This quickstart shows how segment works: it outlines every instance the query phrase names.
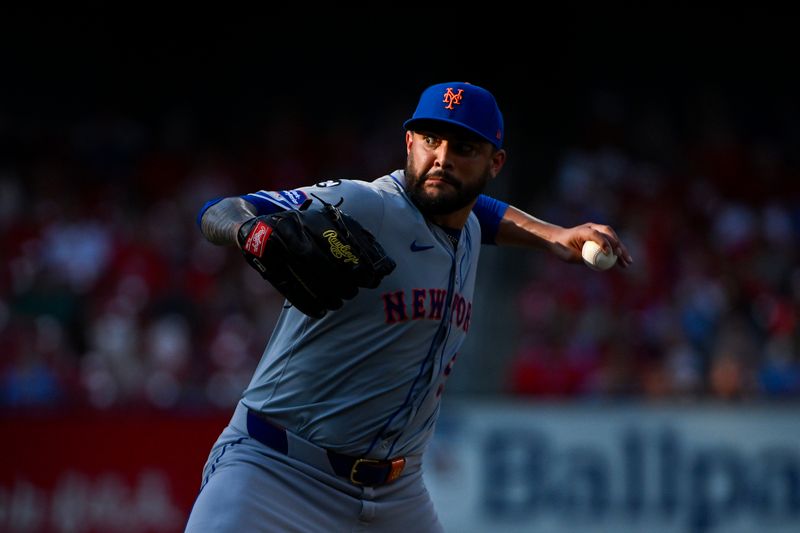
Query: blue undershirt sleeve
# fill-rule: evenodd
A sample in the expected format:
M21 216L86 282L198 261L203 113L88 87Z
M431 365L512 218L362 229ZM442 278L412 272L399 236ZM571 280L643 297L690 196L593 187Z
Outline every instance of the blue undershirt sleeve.
M256 207L256 216L267 215L298 207L288 200L280 196L276 193L267 193L261 191L257 193L241 195L240 197ZM202 219L205 212L211 207L226 197L220 197L208 201L202 206L197 215L196 222L200 228ZM285 190L280 194L286 194ZM304 193L301 198L305 199Z
M257 216L269 215L291 209L296 209L297 205L292 204L280 197L275 193L267 193L263 192L242 195L241 198L255 206L257 212Z
M205 212L211 207L219 202L226 197L219 197L208 201L202 206L197 215L196 220L196 224L200 229L202 218Z
M500 222L509 206L509 204L488 196L481 194L478 199L472 210L478 219L481 229L481 243L495 245L495 240L499 227Z

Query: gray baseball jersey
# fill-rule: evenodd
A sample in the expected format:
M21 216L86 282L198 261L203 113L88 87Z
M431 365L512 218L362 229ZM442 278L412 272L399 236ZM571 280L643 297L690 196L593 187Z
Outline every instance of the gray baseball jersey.
M422 452L433 431L444 386L470 325L476 269L481 238L481 225L473 212L461 232L442 228L426 220L405 194L403 171L397 171L371 182L333 180L290 191L262 191L244 196L263 213L296 208L309 199L337 204L373 234L398 266L376 289L361 289L356 297L320 319L311 319L286 303L259 364L229 424L214 445L204 469L201 489L187 524L186 532L213 531L324 531L441 532L441 526L424 485L421 468ZM341 475L330 460L330 451L361 458L390 459L402 457L405 465L394 482L376 487L354 483ZM251 433L250 423L254 410L286 429L286 442L264 445L262 437ZM497 223L506 204L483 196L481 222L490 229Z
M262 191L245 197L257 202L269 201L282 208L292 208L315 196L339 206L371 232L398 266L376 289L360 289L359 294L337 311L328 313L321 319L311 319L292 307L284 310L242 400L247 407L263 413L292 432L320 446L346 454L383 459L421 453L433 429L439 409L441 393L470 325L476 269L481 241L480 227L475 214L471 214L454 247L451 233L426 220L405 194L403 170L370 182L334 180L282 193Z

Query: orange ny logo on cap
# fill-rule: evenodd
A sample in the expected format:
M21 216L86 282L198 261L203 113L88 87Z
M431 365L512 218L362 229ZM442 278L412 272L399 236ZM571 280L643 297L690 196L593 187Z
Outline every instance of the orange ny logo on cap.
M462 97L463 89L459 89L457 93L453 93L451 88L448 87L446 92L444 93L444 97L443 102L448 104L444 109L454 109L452 104L460 105Z

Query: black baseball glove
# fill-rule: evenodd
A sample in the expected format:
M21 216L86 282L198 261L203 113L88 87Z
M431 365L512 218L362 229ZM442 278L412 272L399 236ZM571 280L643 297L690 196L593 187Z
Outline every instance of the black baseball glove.
M376 288L384 277L391 273L396 265L371 234L354 219L333 205L318 198L323 205L321 209L308 209L313 200L309 199L297 210L289 210L270 215L255 217L244 223L239 229L238 240L245 259L293 305L308 316L320 319L327 311L341 308L345 299L351 299L357 294L359 287Z

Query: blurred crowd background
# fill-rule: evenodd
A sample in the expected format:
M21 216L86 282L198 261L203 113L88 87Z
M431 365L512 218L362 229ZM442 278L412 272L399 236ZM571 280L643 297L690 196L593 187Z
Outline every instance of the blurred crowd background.
M26 407L86 407L225 408L232 407L256 366L283 301L235 252L203 241L194 218L206 199L260 190L286 189L334 178L372 179L405 165L402 127L424 86L450 79L471 81L493 90L506 114L509 164L487 192L556 224L608 223L618 231L636 260L630 269L598 273L534 252L487 250L476 297L476 318L455 391L589 402L616 399L773 401L800 396L800 150L800 112L796 65L748 52L748 34L724 36L743 39L735 48L712 37L693 48L653 40L657 50L614 61L617 50L636 50L626 41L595 48L562 47L561 54L544 53L483 69L465 60L413 70L414 60L316 51L312 63L290 62L271 43L243 42L239 31L164 37L145 46L114 39L114 31L69 32L68 46L62 48L63 25L50 21L45 41L17 36L2 49L6 78L0 115L0 398L2 409Z

